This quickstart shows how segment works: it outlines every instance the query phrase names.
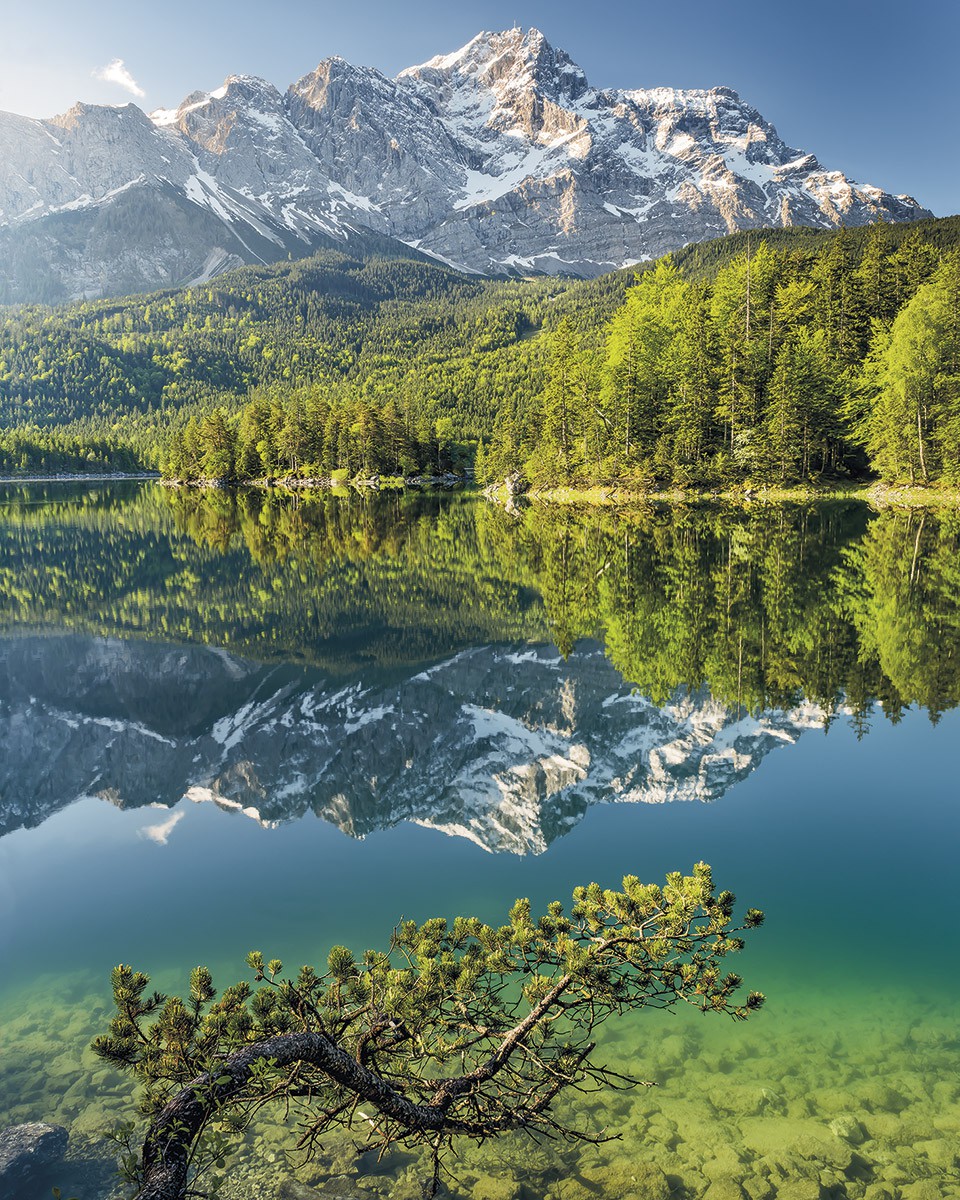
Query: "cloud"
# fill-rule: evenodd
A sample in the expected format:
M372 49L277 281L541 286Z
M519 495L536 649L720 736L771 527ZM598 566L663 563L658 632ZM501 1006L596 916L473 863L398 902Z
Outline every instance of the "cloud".
M145 827L138 831L141 837L147 838L159 845L166 845L173 830L185 814L181 811L172 814L165 822Z
M141 88L126 67L122 59L116 58L103 67L97 68L92 72L92 76L101 81L118 85L136 97L142 98L146 95L145 91Z

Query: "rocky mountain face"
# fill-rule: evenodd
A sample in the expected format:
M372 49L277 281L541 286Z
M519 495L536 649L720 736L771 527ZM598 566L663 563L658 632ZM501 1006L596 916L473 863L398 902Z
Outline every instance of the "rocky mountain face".
M407 678L343 684L295 669L263 667L211 649L74 637L25 637L0 640L0 834L35 825L79 797L97 795L123 808L202 802L244 814L266 826L314 814L356 837L409 820L473 841L490 852L541 853L599 802L655 803L715 800L754 770L773 747L793 743L804 730L822 725L823 714L813 706L751 715L730 712L705 694L681 697L662 708L631 692L597 645L581 647L565 661L551 647L476 647ZM163 842L176 824L176 814L159 814L151 836Z
M331 58L282 94L262 79L233 75L215 91L191 93L177 109L145 114L132 104L116 108L81 104L48 121L0 113L0 302L73 298L202 282L235 265L302 256L325 244L363 252L371 235L389 237L475 273L542 272L590 276L738 229L793 223L823 227L916 219L931 215L914 200L855 183L781 141L772 125L728 88L609 90L591 88L582 70L536 30L480 34L460 50L389 77Z

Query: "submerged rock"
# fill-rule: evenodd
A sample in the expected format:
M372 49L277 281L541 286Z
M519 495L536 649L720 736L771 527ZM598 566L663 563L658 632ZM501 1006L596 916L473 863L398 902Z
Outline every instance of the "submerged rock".
M354 1200L358 1193L356 1182L342 1177L328 1181L322 1186L317 1188L292 1178L285 1179L280 1185L277 1195L280 1200Z
M829 1123L829 1129L838 1137L854 1146L860 1145L866 1140L867 1136L865 1129L859 1120L850 1114L841 1113Z
M818 1182L813 1180L790 1180L777 1187L777 1200L823 1200L824 1194L823 1190Z
M942 1200L944 1194L939 1183L932 1179L925 1179L903 1185L900 1189L902 1200Z
M6 1128L0 1132L0 1195L5 1196L31 1179L40 1169L57 1163L65 1154L69 1134L63 1126L32 1122Z
M739 1180L731 1176L713 1178L704 1195L703 1200L745 1200L746 1194Z
M472 1190L472 1200L520 1200L521 1192L520 1186L514 1179L486 1177L479 1180Z
M630 1159L618 1159L601 1168L584 1169L580 1177L588 1193L597 1196L615 1196L623 1200L671 1200L671 1189L666 1174L658 1165L650 1162L640 1162Z

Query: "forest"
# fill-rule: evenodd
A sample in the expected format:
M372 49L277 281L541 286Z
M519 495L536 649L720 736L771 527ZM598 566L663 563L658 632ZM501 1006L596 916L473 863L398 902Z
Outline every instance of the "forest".
M515 474L535 488L610 486L640 492L663 486L702 489L881 479L891 483L956 486L960 472L960 218L828 232L794 229L741 233L592 281L545 279L485 280L422 261L354 259L334 251L268 268L245 268L193 289L48 309L29 306L0 312L0 469L4 474L157 469L173 479L361 478L473 471L484 484Z
M665 485L710 488L728 484L788 486L798 482L878 478L893 483L956 485L960 480L960 252L943 254L917 234L890 249L884 228L875 226L857 250L841 233L815 253L772 248L764 241L748 247L707 281L690 282L669 259L639 277L595 344L565 316L547 338L542 391L531 405L519 398L512 414L502 415L491 439L478 453L478 475L487 482L518 471L535 487L610 485L641 491Z

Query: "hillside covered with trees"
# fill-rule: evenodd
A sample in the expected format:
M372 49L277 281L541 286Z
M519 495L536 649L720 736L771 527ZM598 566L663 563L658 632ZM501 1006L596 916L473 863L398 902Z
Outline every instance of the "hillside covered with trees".
M329 250L301 262L236 271L195 289L53 308L17 308L0 313L0 472L9 473L158 468L177 478L406 475L474 466L483 482L517 471L536 487L608 485L639 489L661 484L697 487L879 477L892 481L956 484L960 429L957 383L960 217L828 233L797 229L738 235L680 251L670 259L592 281L477 279L425 261L353 259Z

